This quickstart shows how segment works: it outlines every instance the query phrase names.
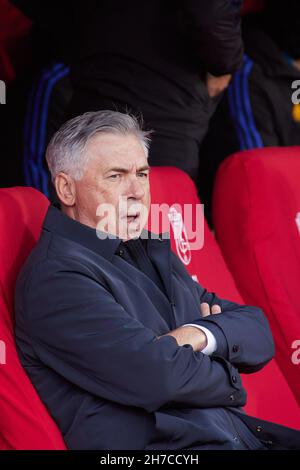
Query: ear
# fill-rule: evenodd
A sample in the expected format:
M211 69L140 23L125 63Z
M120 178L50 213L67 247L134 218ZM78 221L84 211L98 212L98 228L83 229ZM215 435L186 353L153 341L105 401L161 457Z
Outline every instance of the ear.
M75 183L73 179L68 175L62 172L61 172L56 175L54 185L55 183L56 192L59 199L62 204L69 207L74 206L76 198L76 192Z

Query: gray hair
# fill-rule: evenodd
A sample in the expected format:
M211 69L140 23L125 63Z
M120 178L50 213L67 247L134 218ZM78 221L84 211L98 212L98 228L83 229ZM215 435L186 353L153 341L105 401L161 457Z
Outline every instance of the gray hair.
M83 175L88 159L87 153L84 151L88 142L98 133L110 133L122 135L126 135L131 134L136 136L140 142L144 150L147 157L150 143L150 132L143 131L137 118L129 114L121 113L116 111L104 110L103 111L87 112L68 121L54 134L46 150L46 158L53 182L58 172L64 172L72 176L75 180L79 180Z

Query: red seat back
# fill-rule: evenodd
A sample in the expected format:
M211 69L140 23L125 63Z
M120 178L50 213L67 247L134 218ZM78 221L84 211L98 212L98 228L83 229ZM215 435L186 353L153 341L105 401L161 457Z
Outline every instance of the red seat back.
M269 148L252 150L235 154L224 161L217 175L214 196L214 222L218 240L227 263L246 302L260 306L268 317L276 344L276 360L300 404L300 365L296 363L295 347L300 339L300 306L299 297L300 275L300 146L289 148Z
M39 237L42 223L49 204L48 200L39 192L31 188L11 188L9 189L0 189L0 342L0 449L65 449L65 444L57 427L39 398L29 379L21 366L17 353L14 338L13 302L16 278L23 263Z

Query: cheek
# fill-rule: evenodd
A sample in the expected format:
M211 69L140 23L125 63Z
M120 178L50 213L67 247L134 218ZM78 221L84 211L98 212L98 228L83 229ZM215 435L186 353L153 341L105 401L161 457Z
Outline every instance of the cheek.
M85 184L82 192L81 193L82 197L81 202L90 216L95 217L98 205L103 199L101 192L97 186L96 185L91 183L92 184Z
M98 205L98 201L94 194L90 192L86 195L86 196L84 204L86 212L87 212L90 218L94 220L96 217Z
M96 205L97 207L102 205L109 206L109 208L113 208L114 210L118 208L118 200L119 202L118 196L118 192L113 190L113 188L106 189L101 188L100 190L99 188L95 197Z

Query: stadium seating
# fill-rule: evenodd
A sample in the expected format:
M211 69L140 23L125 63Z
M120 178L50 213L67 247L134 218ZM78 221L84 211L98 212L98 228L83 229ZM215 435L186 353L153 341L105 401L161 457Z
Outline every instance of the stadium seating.
M224 161L217 174L214 193L213 216L216 235L229 268L233 274L240 292L247 303L260 306L268 317L276 344L276 360L300 405L300 366L295 349L300 339L300 304L299 300L300 268L300 147L281 148L272 147L237 153Z

